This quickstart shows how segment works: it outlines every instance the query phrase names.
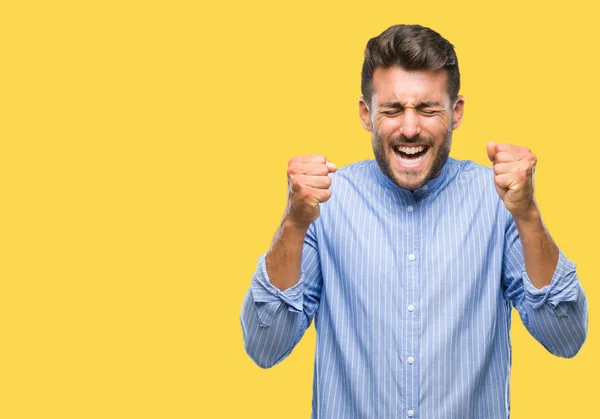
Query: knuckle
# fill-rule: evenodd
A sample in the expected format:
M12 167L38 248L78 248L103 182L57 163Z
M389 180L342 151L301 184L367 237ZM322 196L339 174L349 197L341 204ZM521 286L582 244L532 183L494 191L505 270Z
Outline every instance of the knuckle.
M299 177L295 175L291 175L289 179L290 179L290 183L292 187L294 190L298 190L301 186L301 184L298 178Z
M303 187L299 190L299 195L301 199L305 201L309 200L312 196L311 197L311 193L307 188Z
M322 155L318 154L312 154L308 156L307 156L310 160L311 161L317 163L324 163L326 162L326 158Z
M304 200L308 198L310 194L310 190L301 182L297 182L295 186L293 186L293 194L299 198L300 200Z
M299 167L295 164L293 164L289 166L288 167L287 173L289 177L290 176L295 175L299 173Z

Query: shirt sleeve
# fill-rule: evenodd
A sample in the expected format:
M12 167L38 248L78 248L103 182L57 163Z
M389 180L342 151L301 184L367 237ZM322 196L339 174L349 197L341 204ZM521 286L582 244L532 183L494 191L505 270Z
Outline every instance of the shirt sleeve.
M506 299L512 301L529 333L549 351L558 356L569 358L577 354L581 348L587 336L588 317L586 296L576 274L576 265L572 262L559 249L559 259L550 284L540 289L534 286L528 277L525 267L522 244L511 216L506 231L503 262L503 278L504 294Z
M265 255L260 257L249 289L245 296L240 317L245 347L246 351L256 364L263 368L269 368L279 363L289 355L311 323L319 304L322 278L319 256L313 223L309 228L304 243L302 255L301 274L299 282L283 292L271 284L266 268Z

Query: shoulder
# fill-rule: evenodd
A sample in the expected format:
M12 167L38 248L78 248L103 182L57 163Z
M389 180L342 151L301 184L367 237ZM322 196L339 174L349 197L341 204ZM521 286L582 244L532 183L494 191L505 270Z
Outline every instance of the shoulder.
M372 180L371 174L373 160L364 160L362 161L353 163L339 168L336 172L329 175L332 180L332 187L339 188L368 186Z
M460 160L452 158L448 158L448 163L450 166L450 171L457 180L470 182L475 181L487 183L493 183L493 171L492 167L482 165L470 160Z
M495 185L493 168L489 166L484 166L469 160L459 160L451 158L447 161L451 164L450 171L453 175L448 189L448 193L462 196L471 203L479 202L481 204L477 207L491 209L497 214L503 213L501 219L505 219L505 208L501 199L497 192Z
M450 157L447 162L456 167L456 169L463 173L469 173L474 176L480 175L492 172L492 168L488 166L483 166L476 162L469 160L463 160L457 159Z
M342 167L337 170L333 175L351 176L365 172L369 170L371 164L372 164L373 160L362 160L364 161L355 162Z
M370 206L374 199L375 190L379 190L384 189L377 187L373 172L372 160L366 160L347 165L340 168L335 172L329 174L331 181L330 189L332 194L331 199L322 205L319 220L326 219L331 219L330 214L335 213L339 219L340 214L355 210L364 206Z
M476 162L468 160L459 160L449 157L448 162L449 166L448 185L446 189L446 193L462 195L468 196L470 200L475 199L483 199L490 202L494 202L500 199L496 190L494 182L494 173L492 167L480 165Z

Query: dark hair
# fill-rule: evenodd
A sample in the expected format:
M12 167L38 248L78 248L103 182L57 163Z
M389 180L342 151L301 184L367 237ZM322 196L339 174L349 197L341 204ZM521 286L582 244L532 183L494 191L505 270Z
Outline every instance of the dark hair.
M442 69L446 71L448 93L452 101L456 100L460 86L460 77L457 58L453 45L439 34L431 29L418 25L393 25L377 36L369 40L365 50L365 57L362 70L361 91L366 102L370 104L373 91L372 79L375 69L379 67L384 68L399 66L406 70L430 70L434 71Z

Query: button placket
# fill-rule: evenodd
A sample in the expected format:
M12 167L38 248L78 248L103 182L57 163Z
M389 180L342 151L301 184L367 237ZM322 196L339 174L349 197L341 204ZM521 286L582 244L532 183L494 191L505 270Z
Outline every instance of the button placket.
M419 405L419 369L414 360L413 355L419 353L420 343L420 316L417 309L420 303L421 271L421 256L420 252L421 242L420 234L421 230L421 218L419 214L422 209L421 203L422 193L416 191L404 201L404 206L400 209L399 218L404 221L400 224L402 241L402 247L401 293L404 310L401 316L403 328L402 333L404 337L398 356L403 360L399 366L403 374L403 381L405 385L401 391L402 396L399 400L398 413L399 417L416 417Z
M420 228L420 221L419 212L422 208L419 200L422 195L416 194L416 200L410 203L406 208L405 216L407 221L406 227L407 233L405 260L406 284L404 302L406 310L405 323L407 329L405 342L402 355L404 362L403 368L406 374L407 386L405 397L403 397L403 411L405 416L411 418L416 417L419 399L419 370L413 355L419 352L420 344L419 324L420 316L418 311L420 296L422 260L420 253L421 240L419 236Z

